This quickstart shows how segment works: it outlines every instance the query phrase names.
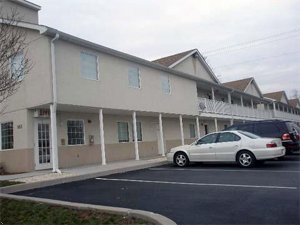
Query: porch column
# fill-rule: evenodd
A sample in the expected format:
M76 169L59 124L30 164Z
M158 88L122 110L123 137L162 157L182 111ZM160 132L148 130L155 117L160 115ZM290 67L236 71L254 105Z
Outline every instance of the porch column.
M57 126L56 111L57 105L55 104L51 104L50 107L51 128L51 138L52 156L52 164L53 170L51 171L61 173L60 169L59 171L58 157L58 153L57 138Z
M101 109L99 109L99 120L100 136L101 152L102 165L106 165L106 158L105 149L104 132L103 115L103 110Z
M218 127L217 118L214 118L215 127L215 131L218 132Z
M241 100L241 105L243 108L244 104L243 102L243 98L242 94L240 98Z
M253 110L254 108L254 106L253 99L251 99L251 106Z
M213 86L211 89L212 94L213 106L214 112L216 112L215 98L215 94Z
M231 94L232 93L228 92L228 103L231 104Z
M230 119L230 125L232 126L234 123L234 119Z
M164 142L163 135L163 129L162 118L162 114L159 114L159 122L160 138L161 148L162 152L162 156L165 156Z
M180 126L181 140L181 144L184 145L184 137L183 126L182 115L180 115L179 118Z
M199 118L197 115L196 120L197 133L197 137L200 138L200 129L199 122Z
M273 104L273 117L276 117L276 105L274 101Z
M135 160L139 160L139 153L138 144L137 131L136 116L136 112L133 112L132 116L133 118L133 128L134 136L135 152Z

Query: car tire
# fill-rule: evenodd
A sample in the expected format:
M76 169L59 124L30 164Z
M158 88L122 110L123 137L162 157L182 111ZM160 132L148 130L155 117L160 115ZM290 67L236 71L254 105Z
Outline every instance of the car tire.
M189 165L189 159L187 155L183 152L179 152L175 154L174 159L174 163L179 167L184 167Z
M242 151L240 152L239 152L237 156L237 160L236 160L239 166L245 168L253 167L254 166L256 162L256 158L255 157L250 151Z

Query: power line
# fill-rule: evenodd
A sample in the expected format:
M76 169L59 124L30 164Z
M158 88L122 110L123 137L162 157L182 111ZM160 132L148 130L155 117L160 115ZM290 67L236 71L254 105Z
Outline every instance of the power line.
M235 63L222 65L216 66L211 68L215 69L219 68L230 67L236 65L245 64L254 62L258 61L265 60L273 58L277 58L288 55L296 54L300 53L300 51L295 51L297 52L290 52L277 55L268 57L263 57L252 60L243 61Z
M271 35L257 39L254 39L249 41L243 42L236 44L230 45L216 49L205 51L203 53L204 55L209 56L217 54L221 52L232 50L240 50L246 48L252 47L255 45L260 45L276 41L282 40L299 36L300 28L296 28L296 29Z

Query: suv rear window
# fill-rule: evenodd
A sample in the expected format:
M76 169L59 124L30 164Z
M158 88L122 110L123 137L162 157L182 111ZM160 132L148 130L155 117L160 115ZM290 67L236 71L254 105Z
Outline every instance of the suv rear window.
M282 132L277 124L269 122L267 123L259 123L255 124L254 133L258 134L259 136L266 137L272 137L281 138Z

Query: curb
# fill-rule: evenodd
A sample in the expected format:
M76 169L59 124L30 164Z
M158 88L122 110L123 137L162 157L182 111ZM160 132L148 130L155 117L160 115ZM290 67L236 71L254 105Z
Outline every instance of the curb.
M176 225L176 223L170 219L162 215L146 211L140 210L136 210L125 208L113 207L97 205L78 203L69 202L56 200L46 199L33 197L17 196L9 194L4 194L0 193L0 197L18 200L24 200L28 201L44 203L59 206L69 207L73 208L82 209L93 209L98 210L102 212L113 214L123 215L130 216L145 220L160 225Z
M152 167L164 165L168 163L167 161L162 161L164 162L157 162L141 165L129 166L129 167L113 169L105 171L103 171L92 173L82 175L78 175L67 177L50 180L37 182L21 184L13 185L5 187L0 188L0 193L7 194L18 192L45 187L71 182L84 180L93 178L99 176L106 176L114 174L128 172L136 170L144 169Z

